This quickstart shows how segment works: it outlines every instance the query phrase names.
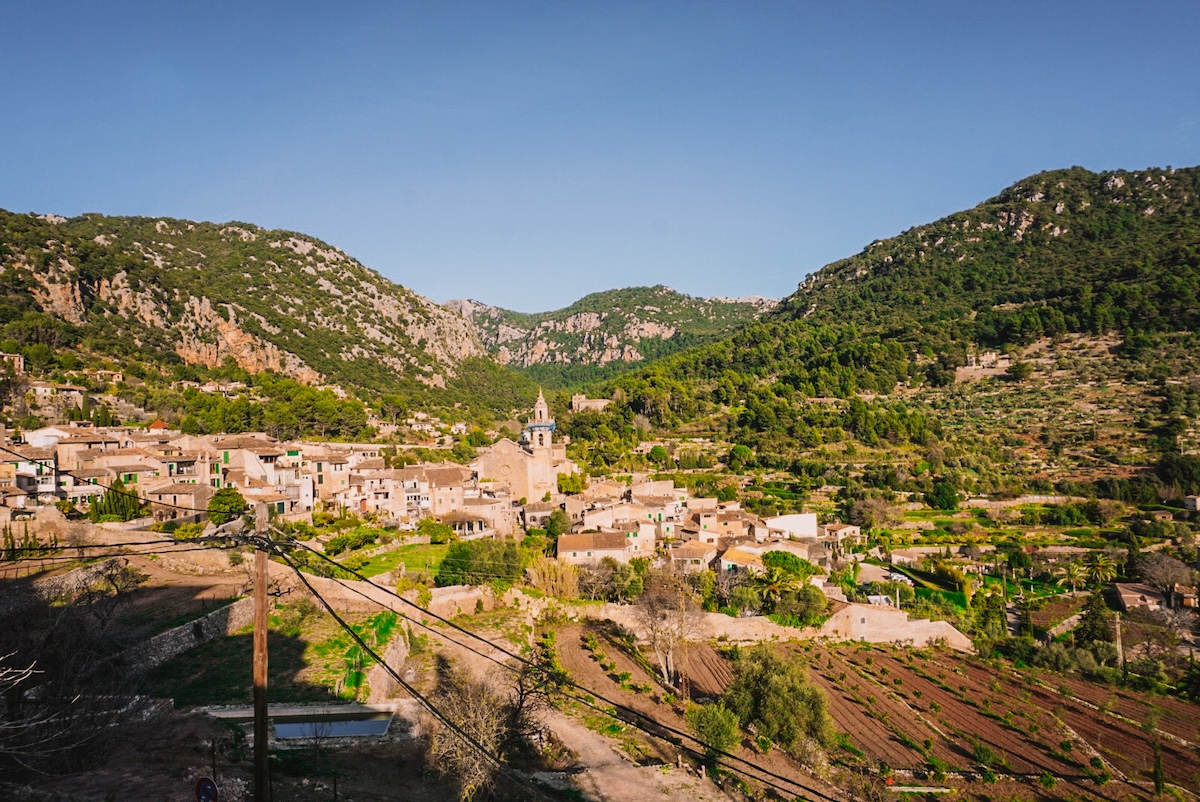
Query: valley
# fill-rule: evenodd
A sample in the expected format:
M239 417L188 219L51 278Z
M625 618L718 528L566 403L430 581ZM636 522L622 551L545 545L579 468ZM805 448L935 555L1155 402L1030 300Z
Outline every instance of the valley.
M1093 173L1076 167L1029 176L975 207L877 242L804 278L786 299L697 299L658 285L596 293L558 311L519 313L468 300L437 304L389 281L337 248L296 232L169 219L0 213L0 518L1 672L7 723L0 731L0 782L7 799L101 800L129 785L142 798L181 797L204 771L222 776L222 799L245 800L253 768L245 730L203 714L250 703L251 626L246 614L254 549L269 551L271 705L381 705L395 715L386 737L271 739L276 799L389 798L623 799L642 786L667 799L862 799L955 797L982 800L1195 799L1200 792L1197 535L1200 531L1200 339L1200 168ZM111 761L135 762L140 738L152 760L118 773Z

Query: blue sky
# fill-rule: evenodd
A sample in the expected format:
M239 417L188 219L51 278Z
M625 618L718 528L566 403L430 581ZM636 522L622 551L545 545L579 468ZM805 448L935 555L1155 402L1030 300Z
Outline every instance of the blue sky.
M89 3L15 3L5 3L0 71L0 207L19 212L134 214L220 221L239 220L311 234L339 247L389 278L437 301L467 297L522 311L558 309L590 291L662 283L692 295L785 295L807 274L878 239L980 202L1032 172L1078 164L1095 170L1200 164L1200 3L673 2Z

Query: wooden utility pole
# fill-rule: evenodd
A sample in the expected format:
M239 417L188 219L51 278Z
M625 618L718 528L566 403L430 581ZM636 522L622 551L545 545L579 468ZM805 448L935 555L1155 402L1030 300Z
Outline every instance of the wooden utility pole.
M254 590L255 610L253 644L254 761L255 767L254 802L270 802L268 734L267 683L268 655L267 644L268 609L267 600L267 553L260 543L255 555L255 583ZM257 503L255 509L255 531L261 538L266 536L268 520L267 504Z

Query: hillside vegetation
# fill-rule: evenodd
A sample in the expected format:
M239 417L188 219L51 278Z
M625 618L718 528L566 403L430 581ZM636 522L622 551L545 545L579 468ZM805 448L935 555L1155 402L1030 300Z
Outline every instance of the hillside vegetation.
M1151 468L1163 454L1187 450L1187 432L1195 428L1199 391L1192 370L1199 346L1194 327L1200 312L1200 168L1097 174L1074 168L1033 175L979 206L868 246L859 255L831 264L810 277L777 310L731 337L668 357L594 388L619 400L607 413L607 430L619 431L622 413L644 416L653 426L686 435L714 437L750 446L760 467L818 474L827 462L879 463L904 478L951 468L964 484L991 492L1042 479L1126 477ZM1013 365L977 385L955 383L956 372L973 356L992 349L1013 354Z
M0 339L18 348L80 349L128 362L143 361L168 370L190 365L214 369L229 360L250 373L275 371L306 383L330 382L377 391L444 385L467 359L484 355L483 348L468 323L457 315L385 279L342 252L308 236L240 223L196 223L180 220L86 215L68 220L58 217L0 213Z
M661 285L613 290L591 294L561 310L529 314L502 309L471 300L450 301L447 305L476 323L481 341L500 364L515 366L550 386L562 386L614 376L628 370L633 364L650 361L706 342L726 337L775 307L776 301L759 298L732 299L692 297Z

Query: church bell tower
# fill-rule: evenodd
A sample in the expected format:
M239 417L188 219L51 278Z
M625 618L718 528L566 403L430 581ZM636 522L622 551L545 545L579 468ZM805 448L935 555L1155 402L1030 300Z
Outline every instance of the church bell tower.
M550 413L549 407L544 397L543 391L539 389L539 394L533 409L533 414L526 426L528 437L528 443L533 450L548 449L552 446L554 432L556 428L556 424Z

